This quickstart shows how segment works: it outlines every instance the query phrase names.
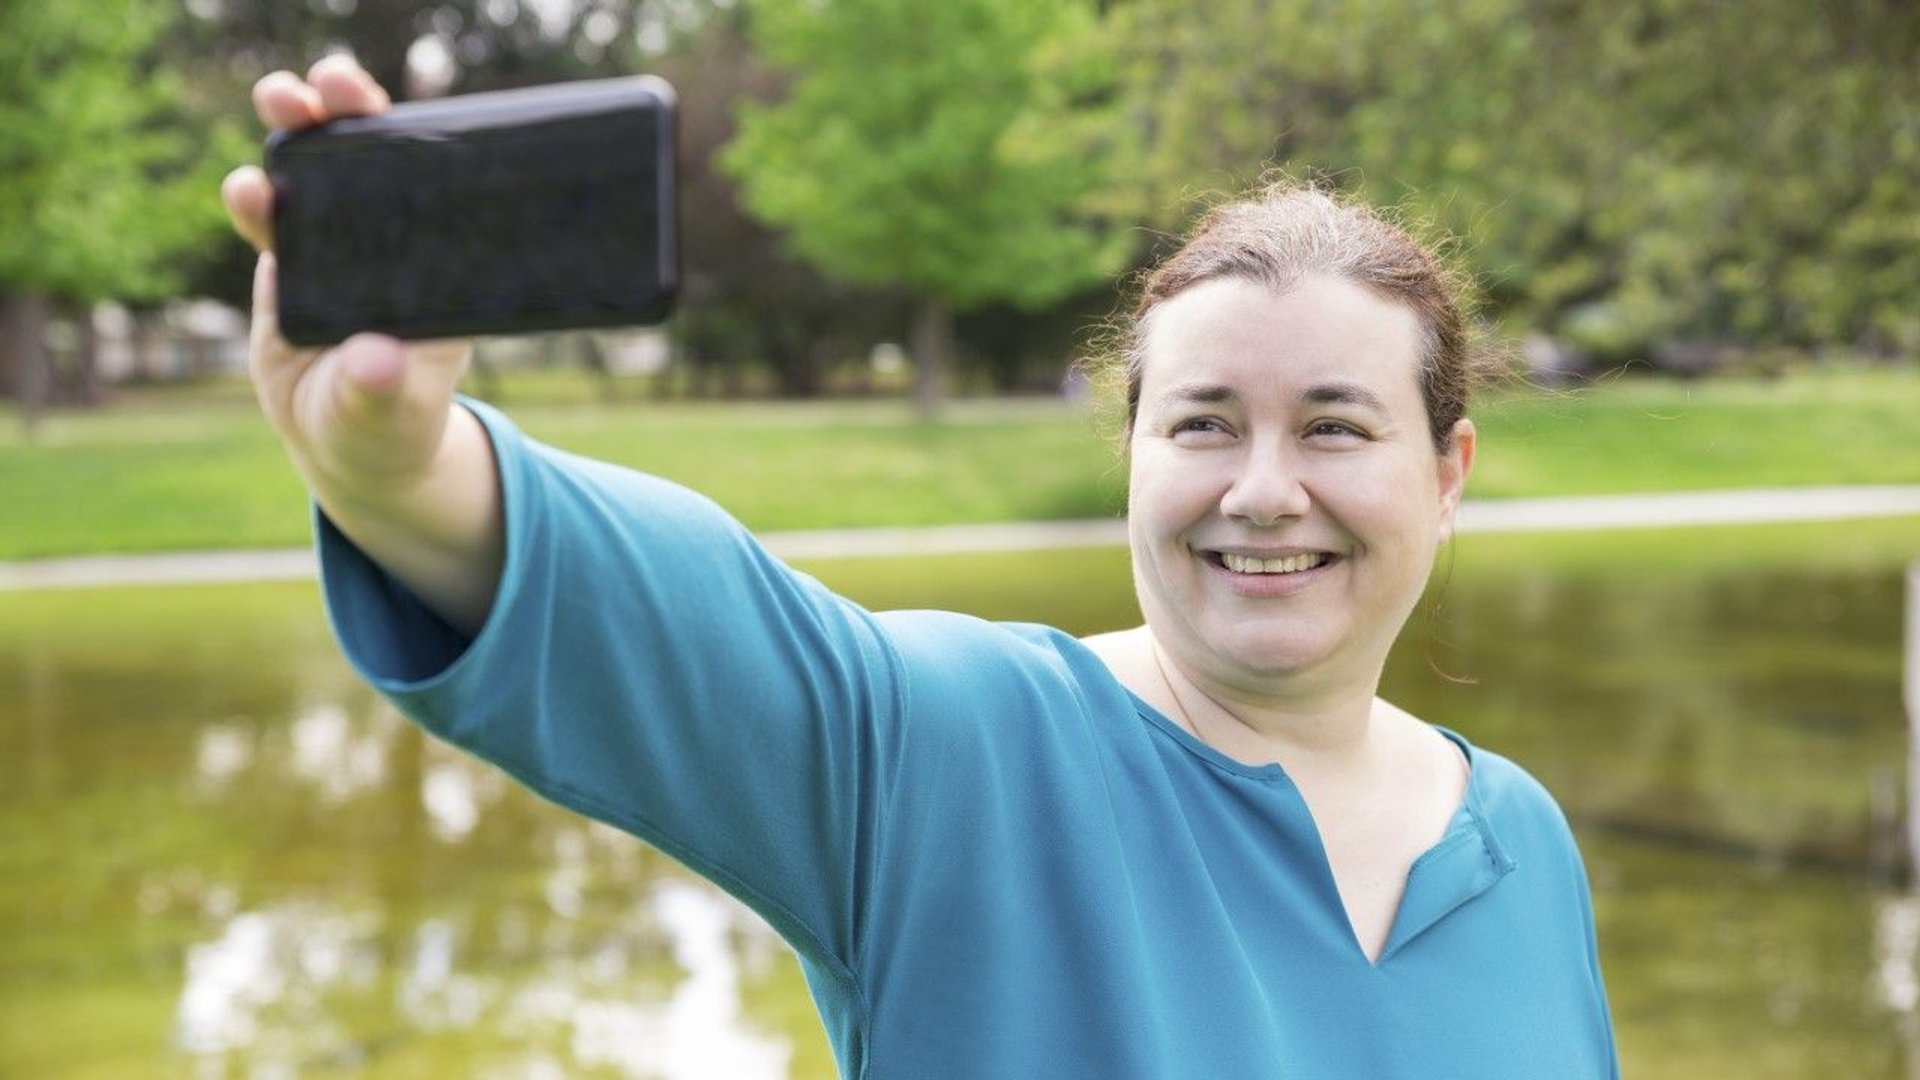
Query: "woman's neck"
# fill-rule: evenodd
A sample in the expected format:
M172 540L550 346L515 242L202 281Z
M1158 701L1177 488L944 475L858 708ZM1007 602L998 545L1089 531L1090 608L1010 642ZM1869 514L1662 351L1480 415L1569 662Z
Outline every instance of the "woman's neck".
M1160 692L1145 696L1173 704L1168 713L1198 738L1239 761L1251 763L1277 762L1291 771L1310 766L1316 771L1365 767L1377 760L1376 680L1301 680L1285 686L1244 687L1191 672L1160 644L1146 627L1140 627L1135 647L1146 651Z

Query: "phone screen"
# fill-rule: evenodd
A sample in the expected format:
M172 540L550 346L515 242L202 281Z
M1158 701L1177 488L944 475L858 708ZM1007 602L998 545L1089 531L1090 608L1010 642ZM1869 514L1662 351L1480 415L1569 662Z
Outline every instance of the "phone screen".
M669 312L677 282L673 201L671 95L657 79L600 81L399 106L384 116L343 121L271 141L282 333L295 344L327 344L367 329L415 339L657 322Z

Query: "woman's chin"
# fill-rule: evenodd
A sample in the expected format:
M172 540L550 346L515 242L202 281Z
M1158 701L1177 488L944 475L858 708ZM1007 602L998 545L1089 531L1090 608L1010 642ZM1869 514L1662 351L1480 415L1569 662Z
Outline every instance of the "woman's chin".
M1279 631L1257 632L1241 629L1207 644L1217 663L1221 662L1245 676L1258 680L1284 680L1297 677L1321 667L1334 655L1336 643L1323 634Z

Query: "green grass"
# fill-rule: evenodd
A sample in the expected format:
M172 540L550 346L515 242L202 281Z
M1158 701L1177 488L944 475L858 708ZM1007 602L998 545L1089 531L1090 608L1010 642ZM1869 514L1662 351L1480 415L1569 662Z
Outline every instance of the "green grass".
M1600 580L1630 565L1637 579L1696 580L1795 570L1828 573L1862 572L1908 563L1920 557L1920 517L1905 516L1840 522L1787 522L1749 525L1583 530L1544 533L1464 534L1452 541L1452 553L1442 552L1435 578L1471 582L1508 578L1521 569L1550 575L1560 581Z
M919 424L899 401L720 404L654 404L637 393L615 405L593 405L588 384L573 373L512 373L501 382L511 414L531 433L564 448L653 471L706 491L756 529L1062 519L1117 513L1125 487L1110 428L1088 412L1051 401L965 401L939 423ZM1920 377L1909 371L1846 370L1771 381L1624 381L1567 395L1514 391L1491 397L1475 411L1483 436L1471 494L1481 498L1768 486L1920 482ZM305 497L241 382L126 393L109 409L50 416L30 443L11 413L0 413L0 560L89 553L296 545L307 541Z
M1469 494L1485 498L1833 484L1920 483L1920 373L1909 369L1802 374L1773 381L1757 379L1704 381L1624 380L1558 396L1529 391L1491 396L1474 410L1482 444Z

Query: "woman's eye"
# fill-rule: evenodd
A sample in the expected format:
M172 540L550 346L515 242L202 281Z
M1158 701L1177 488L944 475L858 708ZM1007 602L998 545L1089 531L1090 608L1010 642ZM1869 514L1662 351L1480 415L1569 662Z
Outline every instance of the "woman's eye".
M1208 417L1199 417L1179 421L1172 426L1171 435L1178 436L1187 434L1204 436L1224 433L1228 430L1219 420Z
M1308 430L1308 435L1314 437L1339 437L1366 438L1365 434L1355 427L1340 421L1323 420L1313 423Z

